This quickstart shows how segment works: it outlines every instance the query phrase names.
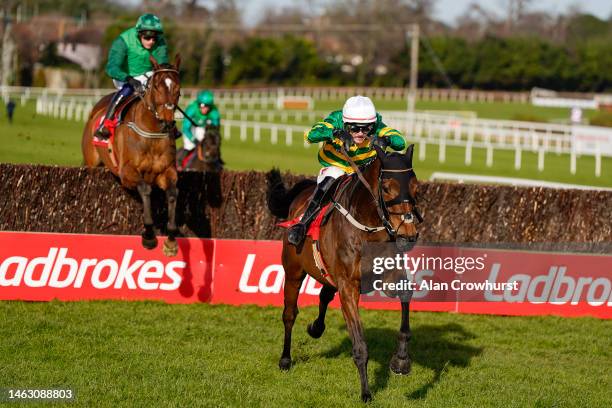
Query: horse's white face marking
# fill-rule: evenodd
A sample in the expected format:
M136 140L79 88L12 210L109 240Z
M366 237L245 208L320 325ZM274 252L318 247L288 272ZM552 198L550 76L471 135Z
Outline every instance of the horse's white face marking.
M164 80L167 87L169 91L173 91L172 90L173 81L169 78L167 78Z

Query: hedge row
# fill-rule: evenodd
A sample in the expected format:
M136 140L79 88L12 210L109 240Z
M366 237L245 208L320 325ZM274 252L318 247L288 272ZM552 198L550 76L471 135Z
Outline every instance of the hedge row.
M519 243L544 242L612 243L612 192L435 183L426 182L421 185L419 201L425 221L420 227L421 240L431 242L485 243L490 242ZM140 234L142 227L142 205L136 192L126 191L108 171L101 169L74 168L43 166L0 164L0 230L104 234ZM274 225L278 220L269 214L266 205L266 173L225 171L217 178L193 172L181 174L179 178L179 222L184 236L253 239L279 239L283 231ZM156 225L163 233L166 216L163 192L155 190L153 197ZM284 174L285 184L290 185L298 180L297 176ZM219 200L219 186L223 199Z

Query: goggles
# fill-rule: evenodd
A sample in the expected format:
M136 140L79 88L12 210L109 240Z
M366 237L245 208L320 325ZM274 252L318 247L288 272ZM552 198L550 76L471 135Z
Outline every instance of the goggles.
M362 123L348 123L350 124L346 124L346 130L351 133L355 133L362 132L365 134L371 134L374 129L374 123L360 124Z
M141 38L148 41L150 40L154 40L157 41L158 39L158 33L157 33L153 31L144 31L140 33Z

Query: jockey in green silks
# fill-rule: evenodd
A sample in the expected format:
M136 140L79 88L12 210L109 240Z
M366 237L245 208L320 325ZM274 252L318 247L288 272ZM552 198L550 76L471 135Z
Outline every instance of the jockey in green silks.
M204 90L199 92L195 100L186 107L185 114L196 124L194 125L189 119L184 119L182 128L183 136L183 147L187 153L191 151L195 148L198 141L203 141L206 126L219 127L221 123L220 113L214 103L214 96L211 90Z
M119 90L113 96L101 125L95 132L95 137L99 140L107 140L111 132L104 125L104 120L111 119L120 103L135 91L145 87L153 68L148 56L153 56L160 65L168 63L167 45L163 33L163 27L159 18L152 14L143 14L139 18L135 26L123 32L114 41L111 46L105 72L113 79L114 86Z
M342 110L332 112L324 121L316 123L305 135L305 140L309 143L315 143L324 142L318 153L319 162L323 166L317 178L317 186L310 202L301 218L300 222L292 226L288 231L288 242L296 246L300 245L304 239L309 226L329 197L328 193L332 188L339 177L354 172L340 149L344 147L352 161L358 166L367 165L376 158L376 152L371 144L378 144L383 150L387 147L397 151L402 150L406 147L405 139L399 131L389 127L383 123L381 115L377 112L373 103L368 97L360 96L353 96L346 101Z

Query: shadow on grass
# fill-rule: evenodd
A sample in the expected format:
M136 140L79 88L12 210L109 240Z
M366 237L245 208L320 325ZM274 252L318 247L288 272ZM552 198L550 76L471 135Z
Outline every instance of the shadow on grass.
M409 352L412 362L433 370L434 374L433 378L418 389L406 396L410 399L424 399L428 393L440 380L448 366L461 367L468 367L472 358L481 354L483 348L470 346L465 342L476 337L458 324L452 323L443 325L425 325L412 328L412 338L409 344ZM373 393L386 388L391 374L388 364L397 346L397 339L398 331L389 329L371 328L365 330L370 361L376 361L379 365L373 374L369 369L370 381L375 380L371 385L371 389ZM352 344L349 337L345 337L340 344L324 353L322 357L333 358L344 355L351 358ZM355 371L357 385L357 372Z

